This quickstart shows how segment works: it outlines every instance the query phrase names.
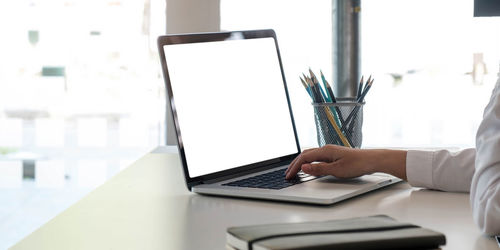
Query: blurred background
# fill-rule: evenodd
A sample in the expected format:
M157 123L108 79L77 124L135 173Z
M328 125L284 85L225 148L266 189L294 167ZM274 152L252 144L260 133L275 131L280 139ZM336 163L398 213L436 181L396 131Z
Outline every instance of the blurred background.
M168 0L50 0L5 0L0 2L0 30L2 37L0 45L0 249L5 249L18 241L146 153L164 144L169 125L165 122L165 92L155 39L166 32L168 24ZM475 134L500 69L500 20L496 18L473 18L473 1L431 0L380 0L362 2L361 33L361 71L365 76L372 75L376 80L366 100L364 111L363 147L475 147ZM220 0L218 9L220 30L231 30L273 28L277 34L301 146L305 148L317 146L312 107L298 77L310 67L315 71L322 70L328 79L332 77L332 1L322 0Z

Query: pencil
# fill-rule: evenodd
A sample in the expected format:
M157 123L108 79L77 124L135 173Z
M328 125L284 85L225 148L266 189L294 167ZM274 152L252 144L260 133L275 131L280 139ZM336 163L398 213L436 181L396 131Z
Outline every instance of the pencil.
M305 76L304 75L304 79L311 92L311 96L313 100L313 102L317 102L316 96L315 89L311 83L309 78Z
M316 103L322 103L323 101L322 102L321 98L322 100L321 95L318 90L316 85L313 82L311 78L307 77L306 76L306 81L309 85L312 93L313 98L313 102Z
M331 97L331 101L334 103L338 102L337 101L335 96L332 90L332 89L331 85L327 82L326 81L327 86L327 90L329 93Z
M312 96L310 89L306 83L302 78L303 77L299 77L301 81L302 84L308 93L311 98Z
M331 96L331 101L332 103L336 103L337 101L335 95L332 90L331 85L326 80L323 75L322 77L324 82L326 86L326 90L329 94L330 98ZM339 121L339 125L343 125L344 121L343 116L341 112L339 107L337 106L335 106L336 114L338 114Z
M354 122L355 122L361 106L356 106L354 110L350 113L352 114L353 112L354 114L352 117L352 121L348 123L348 126L347 133L351 135L354 128ZM367 82L366 86L362 94L358 99L358 103L362 103L364 100L364 98L370 89L374 81L374 79L373 79L369 82Z
M332 106L328 107L328 109L325 105L325 111L330 122L332 122L332 119L330 119L333 113L333 120L337 124L332 124L334 127L335 131L340 139L341 143L345 146L350 147L353 145L352 141L350 137L346 136L342 133L340 128L343 126L343 120L340 108L337 106L332 107ZM329 100L329 102L336 103L335 96L330 85L324 76L322 72L323 71L320 71L320 75L322 79L325 89L328 94ZM309 68L309 70L313 77L315 77L314 73ZM323 94L325 97L327 96Z
M321 70L320 69L320 74L323 84L324 87L328 98L327 102L332 102L331 92L330 94L331 91L332 93L331 88L329 91L329 85L327 85L327 82Z
M309 90L314 97L314 91L312 81L304 74L302 74L303 78L304 81Z
M345 121L344 125L348 125L342 127L341 130L347 134L351 134L354 126L353 122L356 120L357 114L358 113L361 106L356 106L351 112ZM367 83L363 92L356 102L361 103L364 101L364 98L370 89L375 79L371 79L371 81L367 81Z
M329 83L327 82L326 81L327 87L327 91L329 94L331 98L331 102L336 103L336 99L331 87Z
M332 103L336 103L337 101L333 92L330 84L324 78L325 86L326 84L326 89L329 94L331 98L331 101ZM343 125L344 121L343 116L339 107L337 106L335 106L336 114L338 114L339 121L339 125Z
M363 87L363 82L364 76L362 76L360 82L358 86L357 99L361 96L362 91Z
M341 141L344 146L348 147L352 147L351 145L344 134L342 133L340 129L337 125L332 114L330 108L329 110L327 106L324 106L324 109L327 115L327 117L331 125L332 124L333 126L335 131L340 138Z
M322 99L327 100L327 96L324 92L322 88L319 84L319 82L317 78L311 69L309 67L309 71L311 78L312 82L316 85L317 85L317 86L322 97Z
M350 147L351 143L342 133L340 129L342 123L338 119L337 114L334 110L330 110L331 107L324 106L323 108L326 114L327 118L334 130L336 135L335 138L337 140L345 146ZM309 68L310 77L306 77L306 81L311 85L316 97L316 103L325 103L325 100L328 100L328 97L324 93L316 77L313 72Z
M312 77L306 77L306 81L311 87L312 93L313 91L314 101L316 103L323 103L325 102L323 98L324 97L321 93L321 90L319 84L317 83L317 79L314 79L314 74L310 76ZM332 114L330 112L329 108L325 106L323 108L325 112L330 125L329 126L334 130L336 135L335 138L337 140L344 145L350 145L345 143L346 139L340 131L339 127L336 123L334 118L332 118ZM329 130L327 128L323 128L324 132Z
M360 102L361 102L365 99L364 98L370 89L374 81L374 79L370 80L372 81L367 82L367 83L364 90L363 91L363 92L360 97L359 97L357 101Z
M358 103L362 103L364 100L364 98L370 89L374 81L374 79L373 79L369 82L367 82L367 83L364 90L360 97L359 97L357 101ZM355 108L350 114L346 120L346 123L349 123L350 119L353 115L354 112L355 114L359 108L359 106L356 106ZM358 109L356 109L357 107Z
M366 89L366 84L368 84L371 80L372 76L371 74L366 82L365 87Z
M336 103L335 95L334 94L330 85L323 75L322 74L322 79L324 83L327 92L331 98L330 100L332 103ZM335 108L336 112L334 114L338 120L338 124L341 125L342 125L344 121L343 120L342 114L339 107L337 106L335 106Z

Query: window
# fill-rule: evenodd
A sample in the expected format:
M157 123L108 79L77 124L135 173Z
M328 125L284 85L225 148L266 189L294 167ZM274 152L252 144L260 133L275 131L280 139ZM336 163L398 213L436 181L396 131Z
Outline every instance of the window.
M367 103L364 112L364 146L417 146L432 147L441 146L462 148L475 146L475 134L482 118L482 112L488 101L497 77L500 59L500 20L496 18L473 18L473 1L410 1L383 0L381 1L362 1L362 70L373 74L376 80L370 94L366 99Z
M482 117L482 113L497 77L500 59L500 20L496 18L473 18L473 1L410 1L382 0L378 1L362 1L361 23L362 61L361 71L367 78L371 73L376 80L373 87L367 96L364 110L363 147L473 147L475 143L475 133ZM332 1L221 1L221 29L226 30L270 28L276 29L300 141L303 148L317 146L312 109L309 104L309 100L299 81L299 75L310 67L316 71L323 70L328 79L332 79Z
M83 1L71 0L39 1L35 0L19 1L9 0L0 2L0 28L3 34L0 49L0 134L0 190L16 195L0 195L0 203L9 204L8 208L22 207L31 201L20 195L20 188L27 197L43 196L43 202L38 202L40 213L36 221L28 221L22 211L7 209L8 214L2 214L24 227L14 232L9 231L0 248L6 248L20 239L63 209L71 204L138 158L158 145L163 144L165 104L163 81L156 46L156 37L165 32L165 0L128 1L118 0L99 0ZM3 228L18 228L15 224Z
M313 109L309 106L310 99L300 83L299 76L310 67L316 71L322 70L326 76L331 76L332 68L332 16L331 1L310 1L302 0L298 1L276 0L271 1L259 0L254 1L232 0L221 0L221 30L274 29L276 32L289 92L291 97L292 107L301 145L303 147L311 146L316 144L313 115Z

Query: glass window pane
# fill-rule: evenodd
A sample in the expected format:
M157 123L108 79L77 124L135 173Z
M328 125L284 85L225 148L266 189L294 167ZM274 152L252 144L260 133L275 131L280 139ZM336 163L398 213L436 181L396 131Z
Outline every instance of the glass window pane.
M0 211L0 217L8 218L6 226L0 228L0 234L5 236L0 243L0 249L6 248L18 241L118 172L122 161L138 158L164 142L165 92L155 40L166 31L165 0L126 1L122 0L52 0L48 1L30 0L2 0L0 4L0 28L2 40L0 50L0 189L3 204L11 204ZM124 130L120 125L123 119L137 126L129 127L125 121ZM119 143L122 137L133 139L124 144ZM37 215L26 219L26 212Z
M373 74L376 80L370 93L366 99L364 131L364 146L438 146L475 147L475 134L482 117L482 111L487 103L497 76L500 59L500 23L497 18L473 18L473 1L454 1L450 0L438 1L411 1L382 0L380 1L362 1L362 70Z
M331 79L332 65L332 20L331 1L314 1L300 0L296 1L280 0L267 1L263 0L250 1L238 0L221 0L221 30L273 29L276 31L293 110L300 141L302 147L310 147L316 145L313 115L313 111L309 104L310 98L300 82L299 76L310 67L316 71L322 70L329 79Z

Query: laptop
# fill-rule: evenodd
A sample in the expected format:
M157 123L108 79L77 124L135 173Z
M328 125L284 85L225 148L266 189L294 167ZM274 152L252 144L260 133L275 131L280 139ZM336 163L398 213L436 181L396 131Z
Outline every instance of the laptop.
M317 204L331 204L392 184L401 180L386 174L374 174L352 179L340 179L330 176L310 176L304 173L299 173L296 179L288 181L284 179L284 172L293 159L301 152L282 63L275 32L271 30L252 30L246 31L169 35L158 37L158 44L166 87L174 123L179 153L188 189L195 193L213 195L273 200Z

